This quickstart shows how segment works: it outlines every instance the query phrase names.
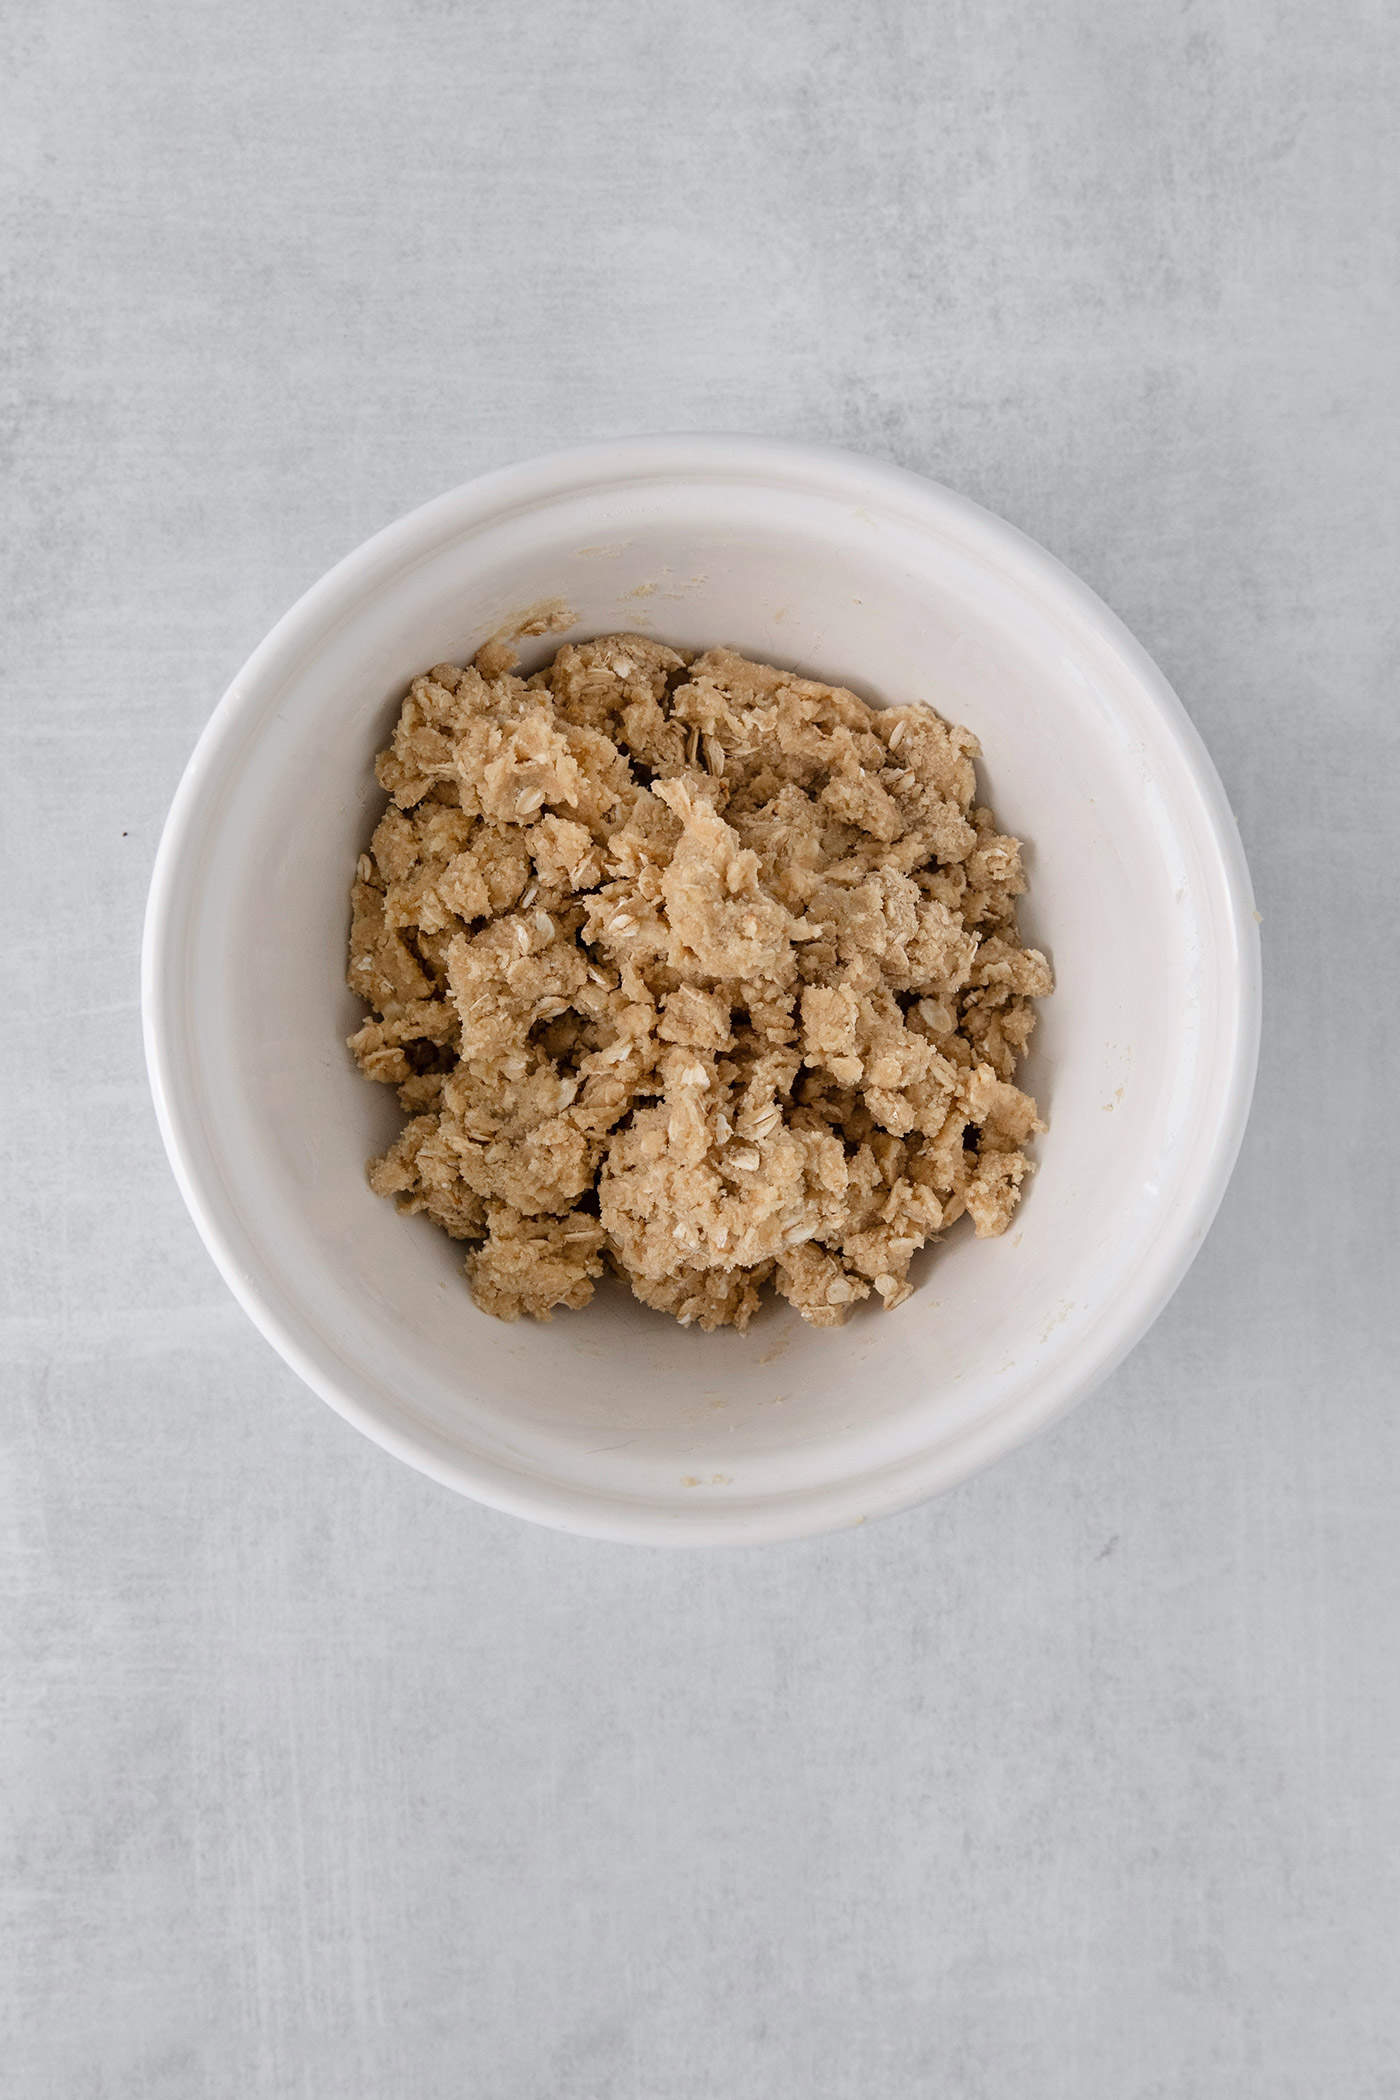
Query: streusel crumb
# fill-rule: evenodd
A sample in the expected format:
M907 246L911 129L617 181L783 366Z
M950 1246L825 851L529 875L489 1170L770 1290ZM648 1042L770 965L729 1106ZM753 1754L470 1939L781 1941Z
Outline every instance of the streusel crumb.
M348 980L372 1011L349 1043L366 1076L394 1086L408 1122L369 1172L372 1187L468 1244L466 1267L478 1305L507 1320L586 1305L605 1267L622 1276L643 1303L705 1328L747 1325L769 1283L815 1326L836 1326L872 1292L889 1309L907 1298L912 1255L967 1211L981 1237L1005 1231L1029 1169L1024 1146L1044 1125L1013 1079L1052 971L1017 933L1021 849L975 798L976 739L921 705L875 710L853 694L715 649L693 659L652 639L620 634L561 648L546 669L522 680L498 643L465 669L443 663L414 680L376 774L391 800L356 871Z

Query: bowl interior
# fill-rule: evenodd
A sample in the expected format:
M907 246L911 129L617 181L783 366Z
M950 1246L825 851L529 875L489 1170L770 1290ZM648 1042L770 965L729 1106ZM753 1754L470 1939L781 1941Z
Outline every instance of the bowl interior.
M254 657L198 752L163 857L164 912L148 962L158 1096L187 1192L228 1276L286 1356L356 1421L416 1463L497 1503L579 1528L647 1537L768 1535L856 1519L931 1491L1051 1415L1130 1343L1183 1268L1215 1202L1229 1074L1241 1029L1242 956L1210 786L1171 698L1116 624L1037 549L946 493L889 472L878 493L839 474L727 469L714 461L570 473L526 489L477 485L393 528L317 587ZM362 1012L343 984L349 879L383 802L370 772L410 675L440 659L464 660L490 633L550 598L571 608L568 633L525 645L528 669L566 638L630 628L695 648L722 643L855 688L876 702L926 699L981 738L980 793L1029 847L1023 925L1057 969L1025 1078L1050 1121L1033 1184L1007 1237L977 1242L966 1222L921 1260L915 1297L891 1316L864 1308L843 1331L811 1332L786 1308L767 1310L745 1337L684 1331L608 1286L588 1311L542 1325L500 1325L474 1309L454 1246L423 1220L404 1220L366 1188L363 1165L401 1121L391 1096L358 1076L342 1044Z

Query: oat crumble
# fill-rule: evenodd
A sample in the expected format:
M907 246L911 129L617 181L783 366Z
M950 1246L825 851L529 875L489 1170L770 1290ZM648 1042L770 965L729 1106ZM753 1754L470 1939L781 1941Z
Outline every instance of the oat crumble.
M702 1327L746 1326L769 1283L815 1326L836 1326L867 1295L900 1305L914 1252L967 1211L980 1237L1005 1231L1029 1170L1024 1145L1044 1125L1013 1079L1052 971L1018 936L1014 901L1024 888L1019 845L975 799L975 738L919 704L875 710L853 694L717 649L693 658L646 637L619 635L564 647L527 680L498 641L466 668L441 663L413 682L376 775L392 799L356 869L348 981L373 1012L349 1043L365 1075L394 1087L408 1123L369 1171L372 1187L469 1244L466 1265L477 1304L505 1320L584 1306L606 1266L646 1304Z

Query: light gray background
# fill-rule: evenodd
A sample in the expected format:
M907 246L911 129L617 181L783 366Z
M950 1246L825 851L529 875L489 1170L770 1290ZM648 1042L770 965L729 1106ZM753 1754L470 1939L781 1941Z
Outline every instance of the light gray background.
M1243 2100L1400 2096L1400 1450L1395 1255L1397 349L1396 27L1384 0L680 5L16 0L3 29L6 873L0 1995L0 2087L24 2100L616 2100ZM928 470L1017 522L1088 578L1156 653L1204 733L1239 812L1264 917L1269 1014L1256 1112L1238 1174L1207 1248L1171 1308L1106 1390L1059 1430L930 1509L810 1546L676 1558L555 1538L459 1502L363 1443L286 1372L230 1301L184 1216L158 1144L141 1068L135 962L144 891L166 801L217 693L279 612L336 557L402 510L485 467L588 436L658 428L742 429L828 439Z

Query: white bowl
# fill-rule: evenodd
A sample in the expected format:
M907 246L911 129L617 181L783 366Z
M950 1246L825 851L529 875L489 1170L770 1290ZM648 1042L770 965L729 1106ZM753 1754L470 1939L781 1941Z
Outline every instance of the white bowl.
M1068 1410L1120 1360L1163 1307L1202 1241L1236 1158L1252 1090L1259 1016L1258 941L1244 853L1216 773L1167 683L1110 612L1045 552L973 504L912 474L833 450L744 439L681 437L598 444L490 474L397 521L333 569L277 624L220 701L177 792L154 870L142 967L147 1053L160 1124L185 1201L232 1290L284 1359L349 1421L422 1471L495 1507L584 1534L656 1543L737 1543L807 1535L901 1508L959 1481ZM614 1287L549 1325L501 1325L474 1309L459 1250L423 1219L405 1220L366 1188L364 1162L400 1122L390 1091L366 1084L342 1045L363 1011L343 986L349 880L382 801L370 771L410 676L439 659L461 660L524 608L557 597L575 611L571 636L642 627L694 649L723 642L888 701L927 700L982 739L982 793L1029 848L1024 927L1057 968L1025 1078L1051 1122L1024 1205L1004 1239L976 1242L965 1223L919 1261L915 1296L891 1315L868 1311L839 1331L809 1331L787 1308L763 1314L746 1337L683 1330ZM533 644L530 668L568 636Z

